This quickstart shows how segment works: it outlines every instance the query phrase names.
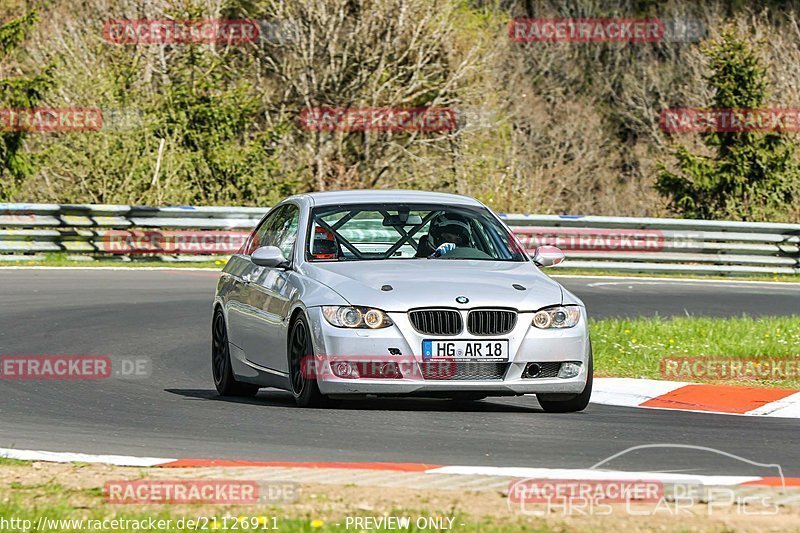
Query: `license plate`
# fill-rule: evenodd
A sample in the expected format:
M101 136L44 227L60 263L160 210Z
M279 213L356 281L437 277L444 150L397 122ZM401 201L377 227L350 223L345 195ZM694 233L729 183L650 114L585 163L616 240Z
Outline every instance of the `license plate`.
M423 360L439 360L472 361L476 360L489 361L508 361L508 340L424 340L422 344Z

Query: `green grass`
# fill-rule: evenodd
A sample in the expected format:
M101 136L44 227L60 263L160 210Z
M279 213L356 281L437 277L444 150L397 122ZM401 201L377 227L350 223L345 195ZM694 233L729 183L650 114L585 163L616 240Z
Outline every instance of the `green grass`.
M21 531L27 526L29 531L35 530L41 517L51 520L42 524L42 531L72 532L89 530L88 523L84 521L82 530L77 520L135 520L145 524L152 520L165 522L150 531L176 532L193 531L241 531L342 532L354 530L353 524L346 528L345 516L384 516L383 512L362 510L356 505L344 515L322 519L304 511L271 506L230 507L226 506L180 506L158 505L142 506L105 504L100 489L70 489L54 483L43 485L18 486L4 492L0 490L0 520L8 520L6 529ZM412 526L402 531L417 532L434 530L416 528L413 524L417 517L454 516L453 529L466 532L497 533L563 531L561 526L551 528L538 519L533 522L522 519L500 525L492 523L491 519L474 520L457 512L444 513L405 509L390 509L387 516L410 517ZM148 527L140 528L127 523L128 528L92 528L96 531L146 531ZM392 531L380 527L370 531ZM211 526L216 516L216 528ZM195 524L186 524L189 519Z
M28 466L32 465L32 464L37 461L16 459L4 457L0 457L0 466ZM75 467L80 468L91 466L92 463L88 463L77 461L68 463Z
M29 461L21 460L3 457L0 457L0 466L17 466L28 465L33 464Z
M662 357L754 358L763 359L800 359L800 316L789 317L731 318L726 319L693 317L623 319L609 319L595 320L589 323L595 359L595 371L598 375L607 376L663 379L659 370ZM800 388L800 378L776 380L739 380L739 384L777 387ZM700 381L694 378L685 381Z

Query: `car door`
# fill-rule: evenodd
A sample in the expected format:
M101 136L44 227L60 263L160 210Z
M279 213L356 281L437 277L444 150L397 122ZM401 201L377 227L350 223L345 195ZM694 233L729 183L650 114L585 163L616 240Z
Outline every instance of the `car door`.
M238 348L244 350L247 343L246 339L254 334L250 331L258 326L258 321L253 318L255 310L261 307L260 303L256 300L258 293L254 293L250 285L254 275L260 275L262 268L253 264L250 258L251 254L267 240L269 233L273 231L281 215L285 211L285 206L279 206L265 217L259 224L247 241L240 252L231 257L225 271L232 277L231 289L227 297L227 310L230 342Z
M244 280L244 292L247 311L244 316L243 341L246 358L258 366L282 372L288 372L288 365L286 353L287 322L294 290L290 282L292 270L283 268L266 268L253 265L248 275ZM267 228L261 239L253 249L262 246L275 246L280 248L286 258L291 262L298 233L299 211L298 207L292 204L286 204Z

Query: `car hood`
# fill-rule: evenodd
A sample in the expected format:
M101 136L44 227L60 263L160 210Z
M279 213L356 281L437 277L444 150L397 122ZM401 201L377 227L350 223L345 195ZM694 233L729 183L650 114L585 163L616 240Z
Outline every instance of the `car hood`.
M562 304L562 292L559 284L540 272L532 263L494 261L405 259L395 260L306 263L303 270L305 274L332 288L351 304L375 307L388 311L404 311L411 308L436 306L469 308L489 306L512 307L522 311L532 311L548 305ZM455 301L458 296L468 297L469 302L463 306ZM391 285L392 291L381 290L384 285ZM514 284L521 285L525 290L514 288Z

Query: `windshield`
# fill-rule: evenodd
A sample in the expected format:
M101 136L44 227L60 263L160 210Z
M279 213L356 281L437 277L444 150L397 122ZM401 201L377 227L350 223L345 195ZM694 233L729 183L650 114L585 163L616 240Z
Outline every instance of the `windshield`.
M308 261L382 260L387 259L424 259L451 260L460 259L506 261L526 261L527 257L515 237L485 208L472 206L386 203L382 204L353 204L318 207L312 210L309 235L306 252Z

